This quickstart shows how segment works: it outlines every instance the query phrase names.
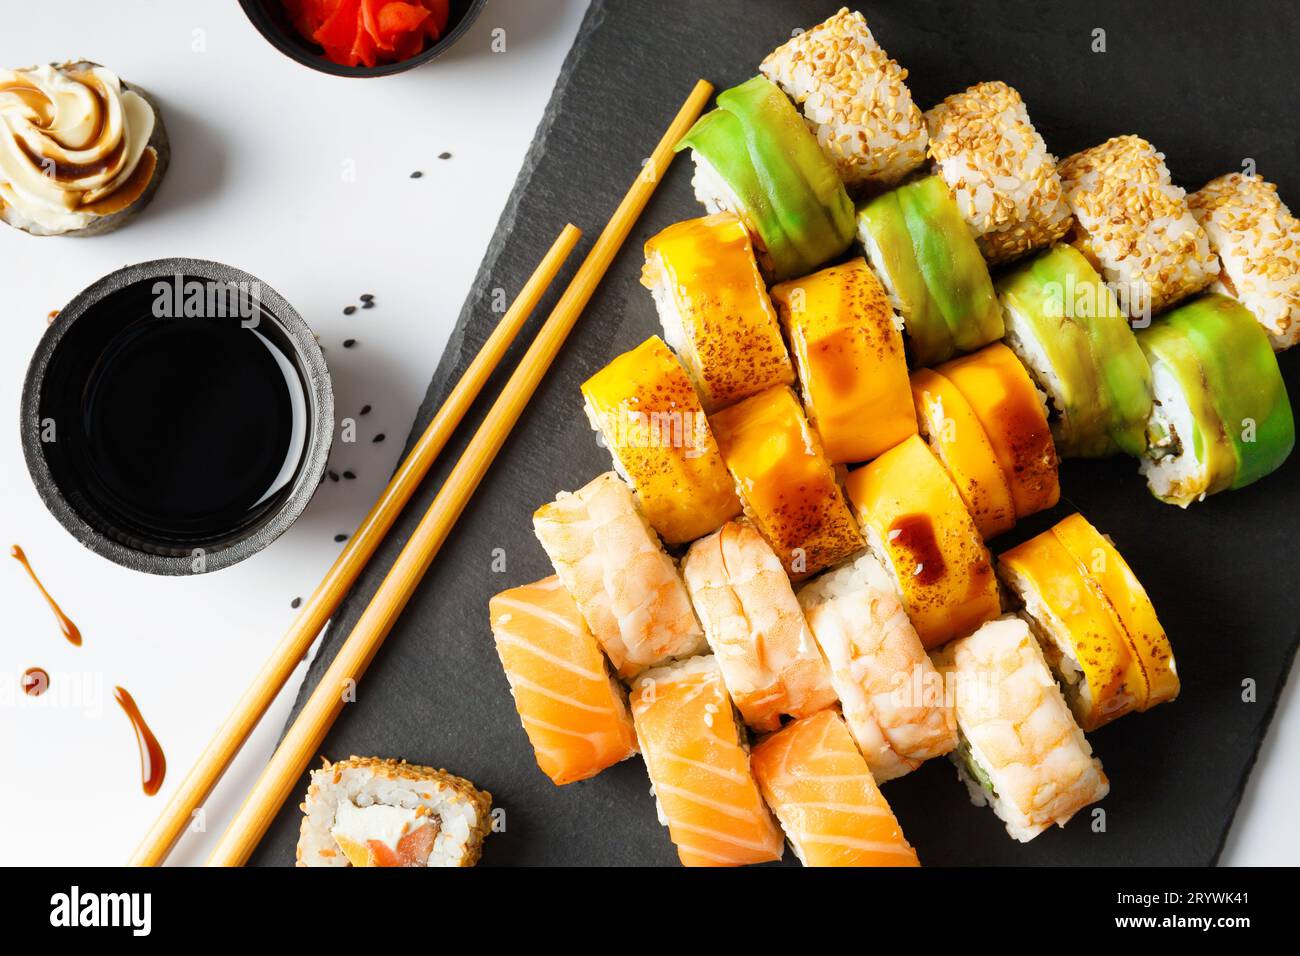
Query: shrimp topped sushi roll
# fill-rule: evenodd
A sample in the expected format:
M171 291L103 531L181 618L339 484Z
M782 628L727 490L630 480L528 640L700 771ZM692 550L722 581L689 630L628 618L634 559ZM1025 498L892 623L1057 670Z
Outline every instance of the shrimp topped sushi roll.
M703 651L705 641L677 567L642 514L629 487L612 472L604 473L574 493L564 492L534 514L535 533L594 636L623 677L631 677L644 668Z
M1015 840L1028 842L1052 825L1064 826L1078 810L1107 796L1109 783L1082 730L1074 719L1027 624L1017 617L1005 617L986 623L972 635L952 643L934 655L937 667L955 687L956 713L961 742L951 756L976 805L990 805Z
M710 421L723 456L735 480L745 513L766 539L792 578L808 576L843 560L865 546L863 538L841 490L834 470L791 389L771 388L713 416Z
M662 340L653 336L638 347L619 356L581 385L589 419L602 436L618 470L632 485L645 516L666 543L672 545L690 541L713 530L741 511L731 479L708 426L706 415L685 370Z
M539 767L557 786L586 779L636 753L635 735L623 690L609 671L604 656L573 601L556 576L496 594L489 602L489 614L496 645L522 724L533 747Z
M915 850L910 846L840 716L830 709L792 723L761 741L755 748L750 762L765 798L774 811L796 855L806 867L919 867Z
M891 59L873 36L862 13L842 8L826 21L795 36L766 57L759 68L768 79L777 84L796 102L827 156L848 188L878 191L891 186L925 162L927 127L905 84L908 72Z
M684 866L737 866L779 860L783 854L782 836L763 801L751 771L743 727L737 719L714 657L706 655L643 673L632 686L631 705L634 723L660 814Z
M771 386L792 384L794 372L746 230L734 214L726 213L675 223L650 239L645 246L646 259L641 282L653 293L666 340L676 350L699 395L706 411L711 413Z
M1031 122L1021 94L1003 82L981 82L947 98L926 113L932 171L947 183L986 260L997 263L1014 259L1058 241L1069 229L1072 218L1053 156Z
M1268 334L1275 350L1285 350L1300 341L1300 222L1280 199L1275 185L1255 176L1232 173L1211 181L1187 198L1192 214L1207 232L1212 250L1218 255L1222 268L1211 290L1234 297L1248 308Z
M717 108L701 117L676 146L677 151L690 148L695 166L693 183L696 196L710 213L729 211L739 216L755 240L764 269L775 282L809 273L842 253L853 240L853 206L836 171L796 110L779 88L760 75L717 95Z
M944 698L938 675L904 609L895 584L876 557L865 552L852 561L821 576L800 589L798 596L810 628L831 667L831 682L841 701L844 719L878 784L908 774L926 760L948 753L956 744L955 716L949 703Z
M828 458L835 464L870 460L918 430L910 395L901 325L878 278L860 257L847 262L777 286L771 292L793 353L807 413L817 431Z
M727 522L718 531L693 543L682 563L683 576L730 695L747 724L760 732L779 728L782 715L805 716L835 704L836 698L828 669L809 630L783 566L761 535L747 522Z

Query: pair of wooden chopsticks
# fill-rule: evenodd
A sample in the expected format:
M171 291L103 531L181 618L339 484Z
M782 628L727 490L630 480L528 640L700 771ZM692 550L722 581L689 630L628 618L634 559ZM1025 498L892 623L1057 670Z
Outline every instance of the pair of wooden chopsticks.
M701 79L697 83L496 400L340 650L292 725L209 859L209 865L240 866L248 859L344 706L343 688L363 675L508 436L672 160L674 146L697 119L712 93L712 86ZM580 230L567 225L469 367L290 628L132 856L131 865L152 866L161 863L354 582L449 439L580 237Z

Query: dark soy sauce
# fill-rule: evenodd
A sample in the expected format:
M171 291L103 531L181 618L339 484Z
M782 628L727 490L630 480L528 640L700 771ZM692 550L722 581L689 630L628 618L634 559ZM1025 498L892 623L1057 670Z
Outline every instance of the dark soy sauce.
M123 688L118 686L114 688L114 697L130 721L136 737L140 756L142 789L146 795L153 796L158 792L164 779L166 770L166 761L164 753L157 739L143 717L132 696Z
M21 685L25 694L35 697L41 695L48 689L50 681L49 674L41 667L32 667L24 671L21 680Z

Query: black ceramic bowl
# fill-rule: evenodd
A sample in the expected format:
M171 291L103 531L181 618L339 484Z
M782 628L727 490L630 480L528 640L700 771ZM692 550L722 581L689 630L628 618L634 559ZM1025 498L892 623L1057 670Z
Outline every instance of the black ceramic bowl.
M282 0L239 0L242 8L257 30L280 52L300 63L318 71L336 76L365 78L385 76L403 72L435 59L460 39L482 11L487 0L450 0L450 11L446 30L440 39L415 56L399 62L379 64L373 67L352 67L336 64L326 58L319 47L302 36L294 27L286 14Z
M91 550L128 568L164 575L196 574L231 566L269 545L300 516L323 478L334 429L332 384L321 348L304 320L276 291L246 272L211 261L175 258L128 266L96 281L61 310L44 335L29 366L22 393L20 433L26 463L41 499L62 525Z

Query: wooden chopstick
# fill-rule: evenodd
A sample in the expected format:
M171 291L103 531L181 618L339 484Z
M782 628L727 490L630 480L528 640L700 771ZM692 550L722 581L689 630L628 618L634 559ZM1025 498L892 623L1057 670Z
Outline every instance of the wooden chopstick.
M307 767L343 706L346 691L360 678L391 629L541 381L557 353L672 160L674 146L699 116L712 93L712 86L701 79L695 87L624 198L463 453L368 606L290 728L207 863L216 866L243 866Z
M129 860L131 866L157 866L165 859L196 811L212 790L359 575L419 485L563 265L582 233L571 223L564 228L396 472L235 707L200 756Z

